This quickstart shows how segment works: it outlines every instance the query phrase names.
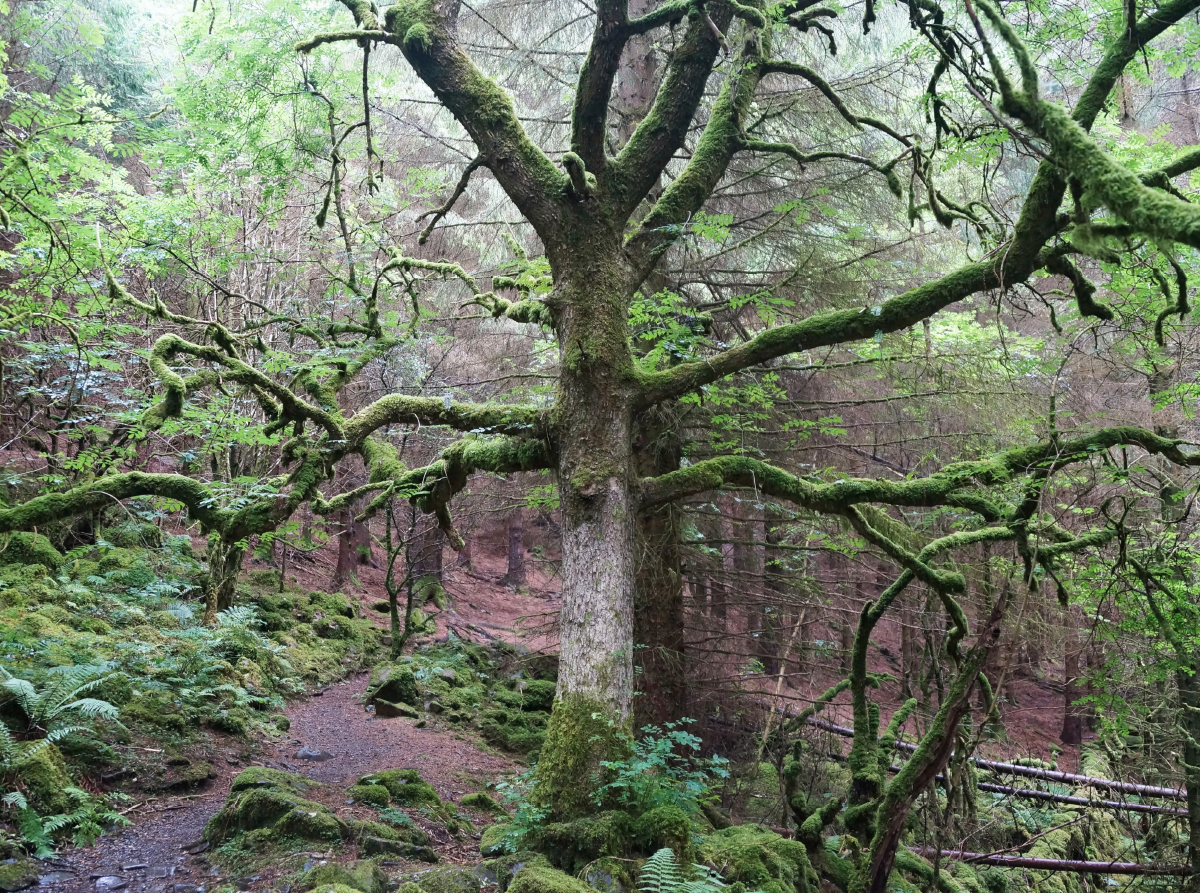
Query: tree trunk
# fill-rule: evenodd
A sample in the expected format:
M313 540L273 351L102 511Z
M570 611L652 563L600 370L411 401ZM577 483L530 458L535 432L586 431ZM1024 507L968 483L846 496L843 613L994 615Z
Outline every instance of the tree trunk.
M359 523L351 515L352 535L352 544L356 563L361 566L369 566L376 569L381 568L374 556L372 536L367 522Z
M575 817L593 810L590 796L602 761L626 756L633 689L634 521L633 470L631 437L634 370L626 329L629 279L618 260L620 233L599 233L587 250L580 248L577 260L589 261L572 277L579 285L560 281L550 299L554 307L563 363L558 395L559 490L562 509L562 606L560 614L560 668L556 700L539 760L534 800L547 805L555 818ZM612 238L612 260L605 260L593 242L603 238Z
M1064 606L1063 614L1064 626L1064 721L1060 736L1061 743L1068 746L1081 746L1083 738L1083 725L1085 708L1077 702L1086 695L1086 685L1082 676L1080 659L1082 650L1078 612L1075 608Z
M1183 763L1187 801L1189 836L1188 852L1192 873L1185 882L1184 893L1200 893L1200 675L1193 664L1189 672L1177 672L1177 681L1181 701L1180 724L1184 732L1184 746Z
M502 582L517 589L527 586L527 579L523 533L523 514L521 508L517 506L509 516L507 523L508 546L507 563L507 572Z
M684 640L684 604L681 560L682 512L677 504L670 503L638 514L636 533L636 581L634 634L640 671L637 677L639 695L635 702L636 725L659 724L679 719L686 711L686 686ZM635 445L637 470L640 477L655 476L680 468L680 441L664 422L665 414L655 409L639 418Z
M207 554L208 564L208 572L205 587L205 607L204 622L210 626L215 624L217 614L233 606L236 593L236 586L245 552L244 547L236 543L230 544L225 542L218 535L214 534L209 537Z
M347 509L338 513L339 524L337 561L331 585L332 590L341 590L350 579L353 573L354 564L353 553L354 525L352 513Z
M777 676L781 671L782 641L782 629L789 615L785 609L787 600L787 575L784 563L785 552L777 547L784 539L783 515L769 509L765 517L765 553L763 575L763 590L765 599L760 647L760 656L768 676Z

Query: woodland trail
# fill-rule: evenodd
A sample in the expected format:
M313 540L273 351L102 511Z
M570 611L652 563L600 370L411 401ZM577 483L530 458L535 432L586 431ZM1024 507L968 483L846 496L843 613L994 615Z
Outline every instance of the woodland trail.
M449 731L416 727L407 719L377 719L364 710L359 700L368 680L365 673L334 685L289 707L290 730L282 739L245 744L227 738L207 756L218 776L207 783L202 791L191 796L154 798L128 813L135 825L102 836L93 847L69 849L46 865L40 889L61 893L119 890L123 893L196 893L229 882L251 891L272 889L272 878L266 874L254 879L229 876L210 863L199 842L206 822L222 806L235 776L247 766L261 765L297 773L331 786L322 799L340 813L348 803L340 788L355 782L362 775L389 768L414 768L436 788L443 801L455 801L516 767L511 759L481 751L473 743ZM478 854L472 838L460 842L444 834L435 844L443 860L464 861ZM304 745L333 755L329 760L309 761L295 757ZM119 878L120 887L99 882L100 878Z

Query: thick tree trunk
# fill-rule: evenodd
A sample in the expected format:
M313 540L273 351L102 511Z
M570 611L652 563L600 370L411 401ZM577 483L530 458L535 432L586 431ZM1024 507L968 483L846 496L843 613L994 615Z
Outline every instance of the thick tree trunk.
M619 759L626 753L633 689L634 528L636 509L632 488L634 475L631 436L634 369L626 332L630 280L618 260L619 233L612 233L613 251L609 261L599 257L594 243L578 253L592 262L574 273L575 284L559 281L553 296L562 360L556 424L559 450L558 482L562 511L562 606L560 614L560 669L556 700L539 760L534 799L549 806L552 815L563 819L592 811L591 795L602 760Z
M636 725L678 720L686 711L686 681L683 631L684 623L684 605L681 560L682 513L678 505L669 503L638 514L636 532L636 583L634 633L640 672L637 677L639 695L635 701ZM680 442L663 420L663 414L655 411L638 418L635 442L637 471L640 477L655 476L678 469L680 464Z
M505 583L516 588L527 586L527 578L525 561L523 515L522 510L518 507L509 515L507 523L508 550L507 555L507 572L504 579Z

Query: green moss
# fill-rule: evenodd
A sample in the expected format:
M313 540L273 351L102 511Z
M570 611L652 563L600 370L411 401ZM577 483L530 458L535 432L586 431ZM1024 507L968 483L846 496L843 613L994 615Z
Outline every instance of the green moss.
M270 717L271 723L278 729L285 732L290 729L290 720L286 715L280 714L276 714Z
M358 615L355 607L346 596L340 593L333 594L314 592L309 596L309 604L320 611L327 615L334 615L351 619Z
M328 885L339 885L366 893L387 893L388 879L376 863L368 860L361 860L343 864L329 863L315 867L303 875L299 884L299 890L307 890Z
M287 773L261 767L251 767L235 779L225 805L207 824L204 831L204 839L214 844L220 844L245 834L247 843L264 844L283 838L292 838L322 845L347 838L351 827L322 804L297 796L315 785L306 779Z
M23 532L16 532L9 535L6 543L0 540L0 564L39 565L49 570L56 570L65 562L62 555L42 534Z
M476 877L470 868L455 866L448 866L429 870L417 875L416 882L424 893L479 893L481 886L480 880Z
M507 813L503 807L487 794L482 792L465 794L460 801L461 806L492 815L502 815Z
M379 807L388 806L390 798L388 790L384 786L373 784L353 785L346 789L347 795L355 801Z
M756 889L768 893L795 893L803 889L804 879L808 877L808 889L815 890L817 880L810 866L806 848L799 842L787 839L758 825L740 825L718 831L706 838L700 848L700 860L724 866L723 874L730 883L743 883L747 889Z
M692 838L692 825L687 815L677 807L668 805L655 808L645 813L636 820L633 831L637 843L646 854L650 854L664 847L668 847L675 853L681 864L688 865L694 861Z
M395 704L404 703L415 707L422 704L416 680L411 667L406 664L384 664L373 668L364 696L364 701L369 704L381 699Z
M626 813L619 811L608 811L566 822L553 822L527 833L526 840L532 849L545 853L555 866L565 871L576 873L589 863L602 856L622 858L628 856L633 843L634 819Z
M525 684L522 694L523 700L521 706L524 711L542 711L550 713L556 693L557 682L549 680L531 680Z
M261 788L275 788L297 794L304 793L317 786L315 782L301 776L278 770L265 767L256 766L248 768L237 775L231 785L231 794Z
M37 864L32 860L21 858L16 858L9 862L0 864L0 893L15 893L38 884L39 873Z
M40 814L61 814L69 811L70 801L64 790L72 785L65 761L59 749L53 744L38 746L40 742L25 746L25 752L16 759L20 781L25 788L30 803Z
M505 838L512 830L512 826L504 823L497 823L489 826L482 831L480 842L480 854L485 857L490 857L502 855L506 849Z
M391 796L394 803L403 806L418 806L425 805L440 806L441 802L434 787L421 779L417 770L407 769L391 769L365 776L358 781L358 785L379 785L384 787Z
M539 755L533 799L536 803L550 807L552 817L562 820L584 815L592 810L592 792L600 787L601 761L619 761L628 757L630 750L630 740L625 722L612 714L608 705L583 697L570 695L556 702L546 730L546 739Z
M590 888L582 881L555 869L542 866L527 866L518 871L507 889L508 893L590 893Z

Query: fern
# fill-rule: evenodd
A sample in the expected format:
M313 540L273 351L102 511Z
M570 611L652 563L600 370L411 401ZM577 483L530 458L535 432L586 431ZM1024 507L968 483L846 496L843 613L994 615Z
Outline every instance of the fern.
M716 893L727 886L717 871L703 865L693 864L690 868L692 879L688 880L673 851L667 847L657 850L643 865L638 880L638 893Z
M657 851L643 864L638 880L639 893L676 893L685 883L683 872L672 850L668 848L662 848Z
M90 731L84 724L66 722L68 718L80 717L89 721L103 720L118 723L119 710L108 702L88 695L105 682L120 674L112 671L109 664L51 668L48 672L46 684L40 689L28 680L16 677L0 666L0 695L9 695L0 705L15 703L24 717L25 727L17 731L20 737L45 739L55 741L75 732ZM7 729L8 745L0 736L0 760L13 743Z

